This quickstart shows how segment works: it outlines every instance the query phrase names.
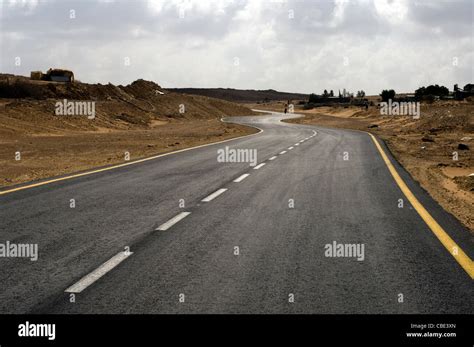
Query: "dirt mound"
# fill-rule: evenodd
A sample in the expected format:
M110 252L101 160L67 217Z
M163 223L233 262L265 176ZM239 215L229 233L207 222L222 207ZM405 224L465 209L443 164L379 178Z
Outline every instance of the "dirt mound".
M153 82L144 80L143 79L139 79L128 85L124 87L120 86L118 87L128 94L132 95L136 98L149 98L165 94L165 91L157 84Z
M199 96L184 95L163 90L157 83L140 79L126 86L109 84L63 83L44 81L34 81L22 76L0 74L0 135L19 133L53 133L58 130L91 131L105 128L122 130L127 129L151 127L158 122L166 122L202 119L215 119L224 116L238 116L254 114L251 110L243 106L222 100ZM94 103L96 115L92 121L83 116L58 116L55 112L55 104L65 101L86 101Z
M415 130L424 133L428 133L434 136L437 134L458 132L463 133L470 133L474 132L474 103L468 102L454 102L442 101L431 104L422 104L420 110L420 119L414 120L410 117L396 117L392 121L394 129L399 124L404 124L400 129L401 133L407 132L411 132ZM373 111L369 116L381 118L377 111Z
M140 79L126 86L116 86L110 83L106 85L99 84L73 83L62 83L46 81L34 81L25 77L19 76L0 74L0 98L28 99L43 100L53 98L62 98L80 100L93 100L98 101L102 100L119 99L134 99L132 98L145 99L158 95L163 95L164 93L159 85L153 82Z
M221 116L241 116L254 114L251 110L243 106L222 100L165 91L156 83L140 79L126 86L107 84L88 84L78 82L71 84L43 81L33 81L26 77L0 74L0 186L14 184L89 169L94 167L124 162L124 152L130 153L131 160L174 150L253 133L256 129L220 122ZM81 113L70 115L56 112L57 105L65 102L94 105L95 115L92 119ZM21 160L15 159L15 153L21 153Z

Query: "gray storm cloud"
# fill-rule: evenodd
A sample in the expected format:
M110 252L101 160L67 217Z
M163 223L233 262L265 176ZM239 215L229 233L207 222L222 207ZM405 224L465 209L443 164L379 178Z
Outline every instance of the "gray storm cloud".
M473 1L410 1L406 0L314 1L158 1L19 1L1 1L0 20L1 72L28 75L31 70L45 70L50 67L62 67L74 70L78 79L84 82L92 82L125 84L139 78L151 79L166 87L223 87L285 90L297 92L320 92L324 89L364 90L370 94L379 93L382 88L393 88L398 91L412 91L419 86L434 83L444 84L451 89L454 83L465 84L473 81Z

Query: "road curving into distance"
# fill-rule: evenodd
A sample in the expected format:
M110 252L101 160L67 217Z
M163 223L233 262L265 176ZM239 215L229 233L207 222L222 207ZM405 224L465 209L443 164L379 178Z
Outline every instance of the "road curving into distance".
M38 260L10 257L0 259L0 313L472 313L474 309L472 270L474 243L472 234L428 196L394 160L383 143L379 142L380 151L368 133L286 123L280 120L297 116L273 113L256 116L226 118L225 121L257 127L263 131L254 135L171 154L133 164L18 190L4 190L0 197L0 243L38 244ZM237 150L256 150L256 164L219 162L219 153ZM445 244L421 215L419 206L406 196L407 189L452 242ZM391 164L406 188L402 190L386 163ZM455 254L447 248L453 246L461 252Z

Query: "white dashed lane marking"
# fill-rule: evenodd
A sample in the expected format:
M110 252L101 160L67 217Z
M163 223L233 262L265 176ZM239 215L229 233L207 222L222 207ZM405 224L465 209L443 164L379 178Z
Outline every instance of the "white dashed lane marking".
M81 293L85 289L98 280L103 276L114 268L133 253L124 251L119 253L104 263L98 268L92 272L85 276L73 285L66 289L65 292L70 293Z
M202 202L207 202L211 201L226 191L228 190L226 188L222 188L211 194L202 200Z
M164 231L168 229L175 224L190 214L192 212L182 212L180 213L168 221L161 225L156 229L154 230Z
M243 174L233 181L234 182L238 183L240 182L250 175L251 174Z
M68 293L80 293L118 265L132 254L134 252L124 251L119 253L104 263L95 270L82 278L64 291ZM164 231L167 230L190 214L192 212L182 212L180 213L154 230ZM207 202L211 201L226 191L226 188L222 188L202 199L203 202ZM304 142L317 135L317 131L313 131L313 135L301 140L293 146L299 146L299 144ZM244 174L232 181L237 183L242 181L251 174ZM254 170L258 170L266 164L262 163L253 168ZM277 156L273 156L267 160L271 161L277 158ZM288 152L285 150L278 153L281 155ZM292 145L288 150L295 149Z

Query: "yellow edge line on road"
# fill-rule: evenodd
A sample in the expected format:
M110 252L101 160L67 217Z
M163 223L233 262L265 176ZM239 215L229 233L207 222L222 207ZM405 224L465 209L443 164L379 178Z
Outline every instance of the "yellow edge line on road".
M394 179L406 197L424 221L439 240L448 251L469 275L474 280L474 266L473 262L469 257L454 241L444 230L429 213L410 190L398 173L390 161L374 135L368 133L371 137Z
M79 177L93 174L118 168L128 166L166 156L186 151L204 147L214 145L247 137L256 135L262 133L264 130L257 127L253 127L261 131L256 133L233 138L211 143L201 145L182 149L149 157L121 164L110 166L103 168L76 174L74 174L63 177L52 179L46 181L34 183L14 188L8 190L0 191L0 195L2 195L14 192L48 184L55 182L66 180Z

